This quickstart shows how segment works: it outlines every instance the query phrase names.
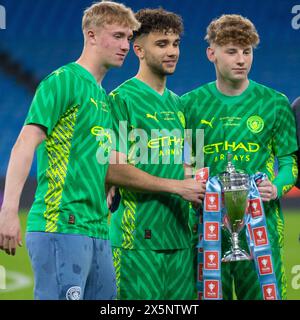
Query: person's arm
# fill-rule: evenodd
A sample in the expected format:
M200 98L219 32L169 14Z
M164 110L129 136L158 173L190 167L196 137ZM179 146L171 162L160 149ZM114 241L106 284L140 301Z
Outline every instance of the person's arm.
M23 127L17 140L12 150L6 176L4 196L2 207L0 213L0 249L5 251L8 254L14 255L16 250L17 245L21 246L21 234L19 217L18 215L20 198L24 185L29 173L32 164L34 153L37 147L46 137L44 130L40 126L34 125L28 125Z
M278 174L272 183L269 179L265 180L258 185L258 189L263 201L269 201L274 200L280 198L292 189L296 182L298 172L296 156L294 155L288 155L286 156L278 157L278 164L279 168L278 170Z
M23 128L12 151L7 172L4 198L0 215L0 249L4 250L9 254L15 254L17 244L21 244L20 224L18 214L20 196L31 167L34 154L36 148L45 138L51 134L60 118L73 104L75 93L76 83L76 79L67 69L61 68L59 72L54 72L43 80L40 84L34 96ZM60 90L68 87L67 91Z
M291 189L295 184L297 176L296 157L294 155L298 148L296 132L296 123L295 118L288 100L286 96L279 94L276 101L275 108L275 125L273 131L273 144L274 156L278 159L279 167L278 175L277 176L272 183L267 179L260 183L258 187L263 201L269 201L280 197Z
M299 97L293 102L292 107L295 117L296 121L297 134L298 142L298 151L296 152L297 156L298 171L299 171L300 165L300 97ZM296 187L300 189L300 175L298 175L298 179L296 183Z
M298 149L297 153L296 151L297 160L297 164L298 178L295 185L299 190L300 188L300 176L299 172L300 166L300 149Z
M126 155L113 150L111 158L117 160L112 162L109 166L106 178L107 183L121 187L125 187L134 191L152 193L167 193L176 194L182 197L183 199L197 203L201 203L204 197L205 187L202 183L195 181L194 179L178 180L162 178L151 175L133 166L126 163Z
M297 162L296 156L294 155L286 155L288 156L279 157L278 160L278 164L279 168L278 170L278 174L272 183L276 186L277 190L277 197L279 198L283 196L292 189L293 186L295 185L298 173Z

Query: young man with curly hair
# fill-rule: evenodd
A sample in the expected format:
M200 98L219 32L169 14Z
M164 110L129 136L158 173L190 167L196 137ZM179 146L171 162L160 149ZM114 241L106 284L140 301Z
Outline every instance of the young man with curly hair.
M111 93L115 130L119 135L118 139L125 140L119 130L121 121L125 121L128 132L132 130L138 135L141 129L140 137L129 134L129 141L122 141L127 147L128 153L117 145L117 154L126 164L110 165L107 181L120 187L121 199L119 208L111 217L111 236L119 299L149 299L153 300L172 299L192 299L195 295L195 284L193 270L193 258L188 220L189 210L187 200L200 203L204 195L204 185L191 179L184 180L184 170L182 161L183 135L185 124L181 103L178 96L166 88L167 76L174 73L178 61L180 37L183 30L182 18L173 13L160 9L143 9L136 14L137 20L141 23L141 27L134 35L133 49L139 60L139 69L137 75L125 82Z
M282 258L284 218L280 207L279 199L294 186L297 175L296 158L294 154L297 149L295 122L288 99L282 94L248 78L253 59L253 51L259 43L259 36L255 27L251 21L239 15L223 15L210 23L207 29L206 39L209 45L207 49L207 58L214 64L216 73L216 81L204 85L186 94L181 98L184 104L187 129L204 129L204 158L205 166L210 168L210 175L214 176L226 170L228 152L232 154L232 160L237 169L245 170L250 175L261 171L269 177L258 185L266 216L270 242L275 263L274 267L281 297L286 298L286 280ZM235 285L235 291L238 299L262 299L261 290L253 260L234 263L222 264L222 286L224 299L233 299L233 280ZM223 234L222 240L223 252L228 251L230 245L227 235ZM277 176L273 167L277 158L279 168ZM244 235L243 246L246 243Z

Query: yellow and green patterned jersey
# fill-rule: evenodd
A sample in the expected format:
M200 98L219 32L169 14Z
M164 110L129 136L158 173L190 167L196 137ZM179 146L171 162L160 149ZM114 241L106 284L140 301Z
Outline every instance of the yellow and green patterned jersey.
M104 141L109 138L106 132L112 127L111 114L108 98L103 88L98 85L95 79L86 69L75 63L70 63L54 72L42 81L38 88L24 125L33 124L41 125L47 129L47 138L37 149L38 171L38 184L34 202L28 217L27 231L32 232L36 231L86 235L104 239L108 239L109 234L107 221L108 215L105 192L105 178L109 162L100 165L98 155L111 152Z
M116 148L120 152L126 154L129 163L137 168L157 177L180 180L184 179L184 171L182 162L183 136L185 123L180 98L166 88L162 96L145 83L133 77L124 83L110 94L112 103L113 125L119 141ZM190 247L190 233L188 223L188 203L178 196L169 194L155 194L135 192L120 188L121 200L118 210L112 214L110 230L111 241L113 246L128 249L142 249L159 250L185 248ZM120 121L125 121L125 125L128 132L128 138L120 131ZM122 141L126 146L126 151L121 145Z
M195 140L196 129L204 129L204 165L210 167L210 175L214 176L226 170L228 152L233 155L233 162L237 169L243 170L250 174L261 172L266 173L272 182L275 178L275 159L290 156L297 150L297 145L295 125L295 120L288 99L282 94L272 89L250 80L248 88L239 96L225 96L217 88L215 82L209 83L184 95L182 99L187 128L193 130L193 153L196 149ZM283 217L279 205L279 201L264 202L272 242L282 244L283 230ZM281 195L290 189L292 185L283 185L277 192ZM291 156L293 163L291 167L295 168L296 162Z

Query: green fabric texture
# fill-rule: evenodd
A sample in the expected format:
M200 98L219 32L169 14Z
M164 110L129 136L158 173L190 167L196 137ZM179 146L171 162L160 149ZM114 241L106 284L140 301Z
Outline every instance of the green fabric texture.
M117 150L126 154L129 163L137 168L157 177L180 180L184 180L184 171L182 161L183 138L184 122L181 103L179 97L166 88L164 94L160 95L146 84L136 78L132 78L124 83L110 94L112 105L113 123L117 137L117 141L121 141L117 146ZM110 234L113 246L128 249L140 249L161 250L190 248L190 232L188 223L189 215L188 203L178 196L169 194L152 194L135 192L120 188L121 199L119 209L112 214ZM125 125L128 132L128 139L119 131L120 121L126 121ZM142 129L141 138L136 138L131 129ZM159 131L158 134L153 134L153 130Z
M34 202L29 214L27 228L28 232L39 231L78 234L105 239L109 238L107 219L108 215L105 191L105 178L109 162L101 163L101 153L108 158L110 151L110 146L108 130L112 127L109 101L103 88L98 85L94 77L86 69L75 63L71 63L55 71L41 82L35 95L24 125L36 124L41 125L47 129L47 138L38 148L37 152L38 166L38 185Z

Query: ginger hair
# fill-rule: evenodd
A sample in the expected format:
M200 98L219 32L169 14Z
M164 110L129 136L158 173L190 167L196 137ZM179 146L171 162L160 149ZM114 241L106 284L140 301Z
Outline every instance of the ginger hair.
M212 21L207 28L207 33L205 39L210 45L217 44L215 45L223 46L229 44L238 45L243 47L251 45L254 49L259 43L260 39L257 31L253 23L248 19L240 15L232 14L224 15Z

